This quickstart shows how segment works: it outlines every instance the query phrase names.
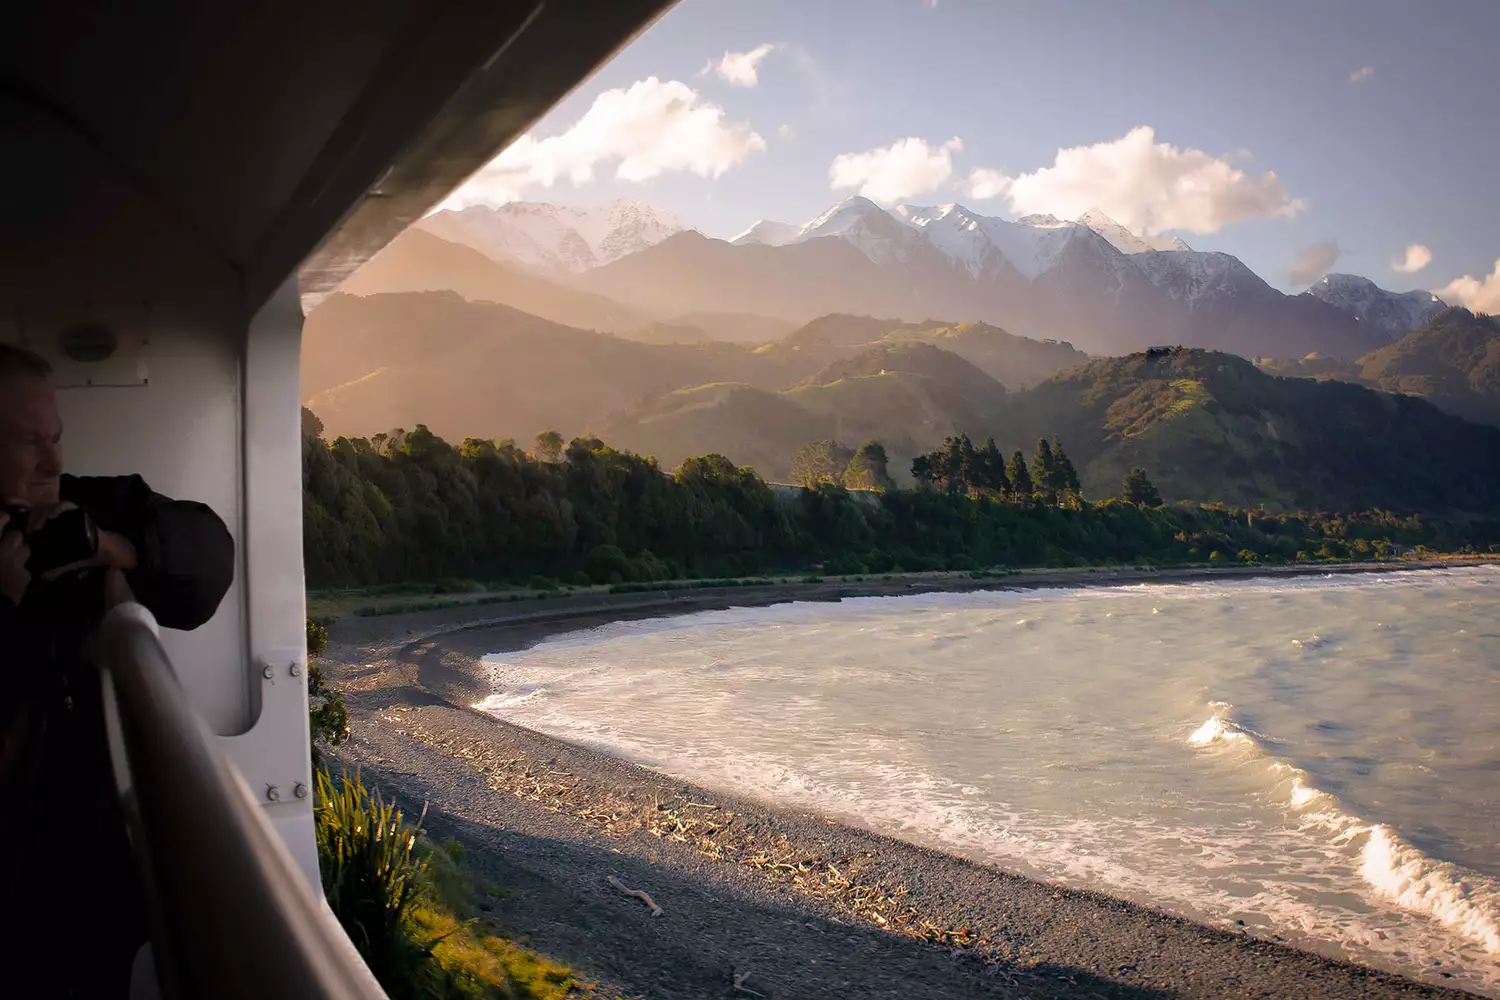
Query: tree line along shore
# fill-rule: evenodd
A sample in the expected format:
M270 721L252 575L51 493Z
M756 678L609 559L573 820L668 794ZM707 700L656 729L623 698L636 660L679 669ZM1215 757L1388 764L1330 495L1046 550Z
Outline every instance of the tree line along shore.
M470 438L454 446L422 426L369 437L324 440L315 419L304 422L304 543L310 587L357 587L452 580L549 585L627 584L810 572L838 575L1039 567L1227 565L1387 559L1409 553L1485 553L1500 550L1500 520L1381 510L1285 512L1209 503L1164 503L1143 470L1131 469L1115 498L1084 498L1061 441L1041 439L1031 460L958 436L914 461L915 489L891 487L878 441L843 456L827 442L813 444L799 462L802 485L775 485L719 454L691 458L669 473L655 461L592 439L541 435L529 451L511 442Z

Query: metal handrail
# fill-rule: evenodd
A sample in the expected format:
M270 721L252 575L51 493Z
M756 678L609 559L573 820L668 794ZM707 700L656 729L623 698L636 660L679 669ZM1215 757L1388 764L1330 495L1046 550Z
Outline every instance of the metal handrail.
M315 998L319 1000L386 1000L329 908L310 886L232 762L220 750L188 700L159 641L156 622L117 576L111 585L110 608L101 625L99 653L110 752L152 922L152 953L164 997Z

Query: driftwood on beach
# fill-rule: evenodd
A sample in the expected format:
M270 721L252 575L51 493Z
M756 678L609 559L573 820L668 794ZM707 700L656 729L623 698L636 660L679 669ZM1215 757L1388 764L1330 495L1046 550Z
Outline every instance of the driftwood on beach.
M642 890L628 888L615 876L611 875L606 878L606 882L623 895L639 899L649 908L653 917L659 917L663 915L663 910L654 900L651 895Z

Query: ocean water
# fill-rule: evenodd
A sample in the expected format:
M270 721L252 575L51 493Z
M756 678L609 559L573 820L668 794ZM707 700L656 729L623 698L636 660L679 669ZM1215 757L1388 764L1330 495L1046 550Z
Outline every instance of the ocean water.
M1500 997L1500 569L1484 569L860 599L722 611L606 626L492 657L494 693L479 706L498 717L605 750L706 786L815 810L894 836L1067 885L1094 888L1217 924L1280 935L1301 947Z

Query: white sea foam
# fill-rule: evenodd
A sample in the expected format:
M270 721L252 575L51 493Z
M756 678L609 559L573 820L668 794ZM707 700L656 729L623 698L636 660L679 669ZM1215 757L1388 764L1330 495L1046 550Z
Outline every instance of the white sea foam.
M1307 784L1304 776L1299 774L1293 778L1290 796L1290 804L1295 809L1301 809L1311 804L1327 797L1326 793L1317 788Z
M1189 736L1187 742L1194 745L1205 746L1221 740L1243 740L1248 738L1246 734L1236 728L1219 715L1212 715Z
M1362 855L1360 874L1376 891L1403 907L1431 917L1480 944L1492 955L1500 954L1500 882L1450 863L1430 858L1383 826L1377 824L1371 828Z
M605 749L686 779L829 815L999 865L1290 938L1303 946L1401 971L1500 997L1498 809L1486 783L1500 689L1484 682L1500 654L1500 635L1474 624L1500 618L1500 570L1479 570L874 598L710 612L610 626L494 657L493 695L481 707L513 721ZM1420 851L1397 831L1420 831L1446 846ZM1463 627L1464 656L1448 653Z
M1206 746L1221 742L1242 742L1260 748L1260 744L1254 739L1257 735L1234 722L1228 714L1233 706L1226 702L1213 702L1210 706L1214 713L1187 738L1189 745Z

